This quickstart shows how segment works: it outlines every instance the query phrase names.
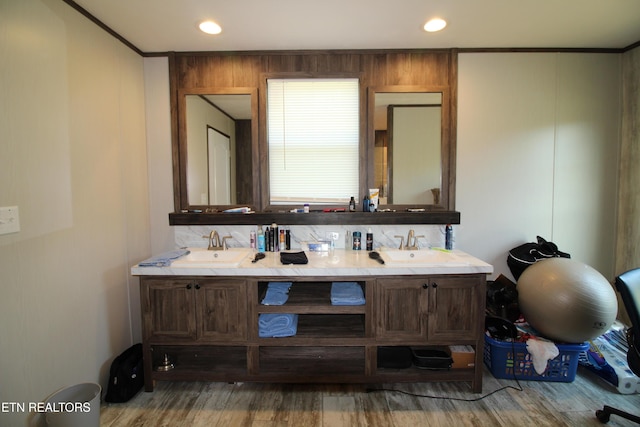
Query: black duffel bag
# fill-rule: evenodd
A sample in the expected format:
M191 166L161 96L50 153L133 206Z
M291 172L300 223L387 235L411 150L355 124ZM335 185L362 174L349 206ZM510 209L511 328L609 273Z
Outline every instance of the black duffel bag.
M570 258L570 254L558 250L557 245L552 242L547 241L543 238L537 235L537 243L526 243L510 250L507 259L507 264L514 277L517 281L522 273L528 267L543 259L559 257L566 258Z
M144 382L144 374L143 363L142 344L139 343L132 346L115 358L110 367L110 373L109 382L104 400L111 403L120 403L129 401L134 395L138 393L143 386Z

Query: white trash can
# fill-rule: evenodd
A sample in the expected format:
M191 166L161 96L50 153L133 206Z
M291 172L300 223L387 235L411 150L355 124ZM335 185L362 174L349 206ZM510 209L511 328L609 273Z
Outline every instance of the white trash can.
M100 427L100 415L101 385L94 383L82 383L63 388L52 394L45 402L47 410L45 417L48 426L53 427Z

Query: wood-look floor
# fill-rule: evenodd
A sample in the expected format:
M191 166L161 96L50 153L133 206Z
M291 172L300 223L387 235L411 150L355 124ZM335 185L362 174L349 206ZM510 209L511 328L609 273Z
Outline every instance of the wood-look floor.
M367 392L375 386L355 385L304 385L240 383L236 384L200 382L159 382L152 393L141 392L125 404L103 404L101 410L101 426L171 426L208 427L249 426L264 427L287 426L324 426L328 427L353 426L533 426L600 426L594 412L605 404L640 415L640 394L623 395L591 373L579 369L575 381L571 383L560 383L529 381L520 382L524 391L511 389L503 390L475 402L417 397L390 391ZM474 394L467 383L384 384L378 387L397 389L423 395L446 396L461 399L475 399L507 385L518 387L513 380L497 380L485 368L483 394ZM613 416L607 425L614 427L637 425Z

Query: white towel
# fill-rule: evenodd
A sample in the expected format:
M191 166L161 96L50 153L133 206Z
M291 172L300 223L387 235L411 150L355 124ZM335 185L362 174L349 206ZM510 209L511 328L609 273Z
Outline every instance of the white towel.
M553 359L559 355L559 350L554 342L539 338L529 338L526 343L527 347L527 351L531 354L534 368L537 374L542 375L546 370L548 361Z

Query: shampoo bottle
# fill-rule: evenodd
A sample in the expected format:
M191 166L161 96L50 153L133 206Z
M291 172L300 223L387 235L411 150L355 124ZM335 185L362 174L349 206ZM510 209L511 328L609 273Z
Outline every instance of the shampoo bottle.
M261 225L258 230L257 237L257 248L258 252L265 252L265 238L264 233Z

